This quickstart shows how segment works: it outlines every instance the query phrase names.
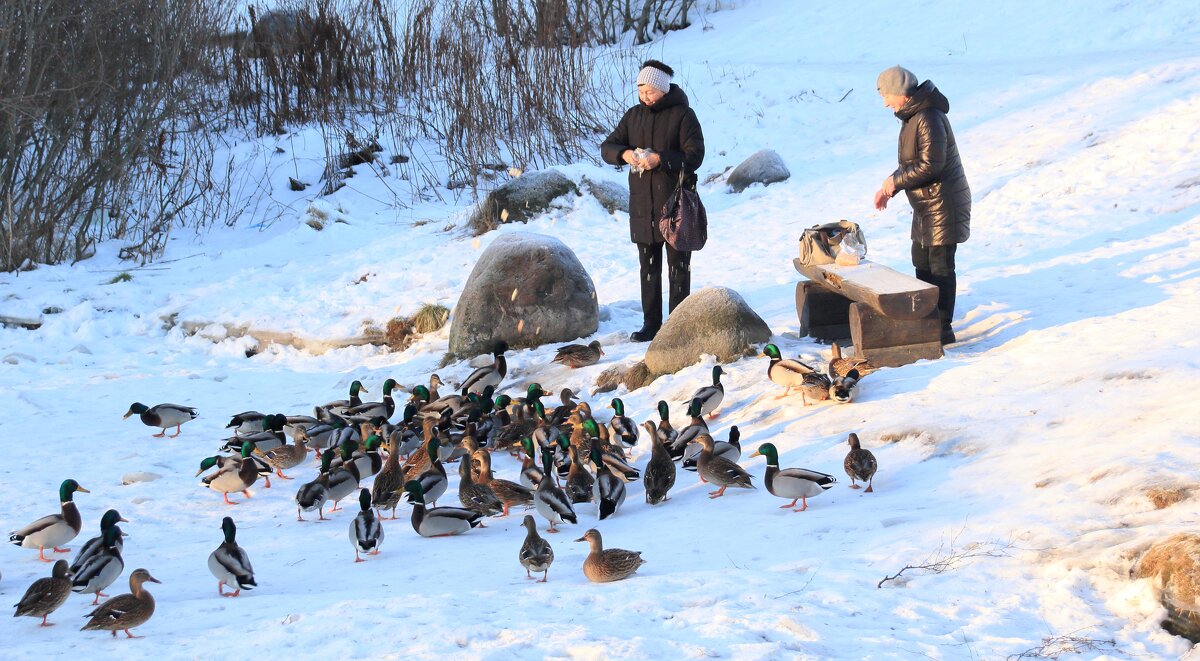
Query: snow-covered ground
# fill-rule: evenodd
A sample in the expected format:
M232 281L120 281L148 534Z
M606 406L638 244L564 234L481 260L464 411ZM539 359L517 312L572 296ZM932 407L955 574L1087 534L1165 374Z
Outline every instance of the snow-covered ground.
M384 181L364 169L334 196L314 202L284 185L298 167L315 180L323 150L310 133L276 139L300 160L266 166L281 217L173 239L162 261L137 269L117 261L115 244L87 262L0 276L0 315L45 318L39 331L0 327L4 532L57 510L57 485L70 476L92 491L76 497L90 538L104 509L115 507L127 518L126 571L145 566L164 584L150 585L159 609L134 642L77 630L89 601L75 595L39 630L34 620L1 618L5 649L22 657L211 658L229 655L406 658L1005 658L1066 634L1103 642L1080 658L1168 658L1187 654L1192 646L1158 628L1163 612L1150 585L1127 578L1131 561L1149 542L1196 527L1196 499L1156 511L1144 493L1149 486L1195 487L1200 371L1200 20L1188 2L923 2L916 8L875 0L854 2L742 1L652 45L648 53L673 64L704 126L708 153L701 175L722 171L762 147L778 150L793 171L790 181L736 195L703 189L713 240L694 260L693 288L719 284L737 289L772 328L784 353L818 358L826 349L796 334L791 260L801 227L842 217L863 223L875 260L907 271L909 209L900 197L885 213L871 210L871 195L894 165L897 123L873 91L877 72L899 62L943 89L974 195L973 238L959 249L958 343L942 360L883 370L863 380L854 404L802 406L765 379L765 358L727 365L726 402L714 428L719 439L736 423L748 453L764 441L779 447L782 463L835 473L841 482L797 514L761 488L710 501L691 473L683 473L670 502L650 509L636 483L622 511L599 526L591 508L552 540L557 556L547 584L528 583L515 557L524 535L517 515L452 539L420 539L405 519L389 522L382 554L356 566L346 532L354 507L325 523L296 523L292 499L298 482L280 482L233 508L192 479L201 458L214 454L230 415L246 409L304 413L361 379L375 396L385 377L416 385L436 370L450 384L470 372L465 362L438 369L447 331L423 338L402 354L364 346L315 355L276 346L247 359L248 342L165 331L163 317L245 324L317 338L348 337L430 300L452 306L481 250L501 232L553 233L573 248L593 276L602 308L603 364L574 372L550 364L555 347L510 353L511 383L587 389L604 366L641 357L626 335L638 326L637 262L623 216L607 214L591 197L529 223L473 239L461 230L466 202L392 209ZM236 599L220 599L205 563L227 514L235 518L261 587ZM648 563L630 581L590 585L580 571L587 545L571 541L596 525L607 545L643 551ZM674 403L676 425L687 421L679 403L709 378L709 361L622 396L635 420L650 419L658 399ZM201 414L175 439L152 439L148 428L120 417L132 401L192 404ZM0 549L0 594L14 604L32 580L50 571L27 549ZM851 491L840 466L853 430L880 460L875 494ZM877 589L903 567L965 554L962 564L940 575L913 570ZM578 164L562 167L568 175L624 179L611 169ZM313 211L345 218L318 233L302 222ZM159 481L122 486L120 477L135 470L159 473ZM497 473L514 479L516 463L497 456ZM761 486L762 459L742 459ZM611 395L590 398L601 420ZM109 284L123 270L133 280Z

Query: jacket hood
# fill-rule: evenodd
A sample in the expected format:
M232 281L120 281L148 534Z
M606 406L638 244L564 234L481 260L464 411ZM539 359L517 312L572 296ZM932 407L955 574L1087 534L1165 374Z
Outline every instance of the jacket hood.
M652 106L646 106L651 112L658 112L676 106L689 107L689 102L688 97L680 87L676 84L672 83L667 94Z
M949 101L936 87L931 81L925 80L914 92L907 103L896 112L895 116L905 122L923 109L932 108L948 114L949 110Z

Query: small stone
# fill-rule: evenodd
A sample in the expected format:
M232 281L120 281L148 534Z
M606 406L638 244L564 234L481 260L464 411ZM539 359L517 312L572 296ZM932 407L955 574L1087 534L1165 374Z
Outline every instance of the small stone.
M129 485L139 483L156 481L161 478L161 475L152 472L139 471L127 473L122 477L122 485Z
M760 183L764 185L785 181L790 177L790 172L782 158L774 150L764 149L753 154L735 168L729 175L727 182L733 192L739 193L754 183Z

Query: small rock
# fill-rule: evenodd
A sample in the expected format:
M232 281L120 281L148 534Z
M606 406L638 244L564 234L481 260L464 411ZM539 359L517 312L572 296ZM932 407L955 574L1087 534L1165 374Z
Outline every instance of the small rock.
M584 190L591 195L609 212L621 211L625 213L629 213L629 191L623 186L614 182L606 180L595 181L585 176L582 180Z
M553 169L534 172L529 172L492 190L476 209L470 219L469 224L476 235L489 231L504 223L525 222L553 207L554 201L566 194L579 192L577 186L563 174Z
M790 171L780 156L774 150L764 149L753 154L735 168L726 181L734 193L739 193L754 183L760 183L767 185L787 180L790 176Z
M128 485L146 482L151 482L160 479L161 475L155 473L142 471L138 471L125 474L122 478L122 485Z
M296 179L291 177L288 177L290 190L298 192L305 190L309 185Z

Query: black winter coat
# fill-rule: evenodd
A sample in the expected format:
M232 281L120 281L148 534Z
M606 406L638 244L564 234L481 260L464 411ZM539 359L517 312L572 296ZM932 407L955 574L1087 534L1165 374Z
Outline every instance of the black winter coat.
M924 247L951 245L967 241L970 235L971 194L947 114L949 110L948 99L929 81L924 81L895 115L903 122L899 136L898 154L899 168L892 174L896 190L904 190L914 211L911 238Z
M632 241L638 243L660 243L664 240L657 226L662 209L678 183L680 172L684 172L685 184L694 190L696 183L695 171L701 166L704 156L704 142L701 127L682 89L673 83L668 93L651 107L641 103L627 110L615 129L601 145L601 156L605 162L615 165L626 165L621 156L626 149L649 148L658 153L661 159L660 166L639 175L631 170L629 177L630 199L630 233Z

